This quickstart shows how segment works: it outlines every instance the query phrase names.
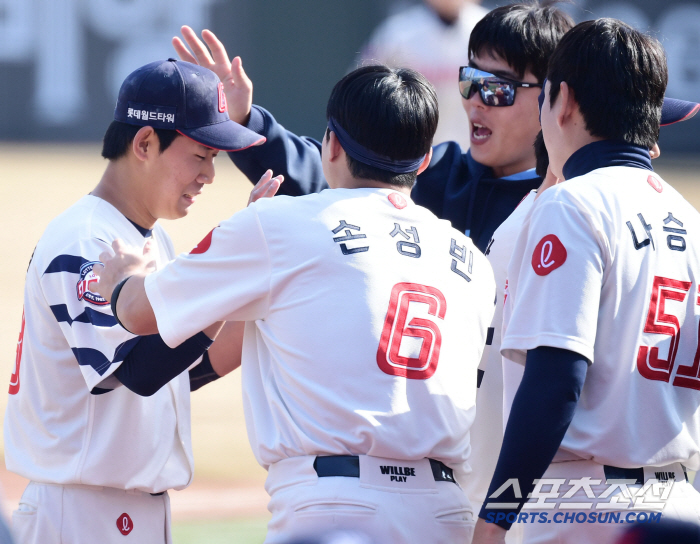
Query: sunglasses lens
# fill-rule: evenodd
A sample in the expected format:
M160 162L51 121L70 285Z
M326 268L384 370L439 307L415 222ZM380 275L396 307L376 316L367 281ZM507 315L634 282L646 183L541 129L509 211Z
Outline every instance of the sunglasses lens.
M515 90L513 85L507 82L490 80L486 80L481 87L480 91L483 102L487 105L496 107L503 106L510 106L514 104Z
M465 99L469 100L478 91L484 104L490 106L496 107L513 105L515 96L515 87L509 82L500 80L492 74L468 67L461 67L459 75L459 81L460 93Z

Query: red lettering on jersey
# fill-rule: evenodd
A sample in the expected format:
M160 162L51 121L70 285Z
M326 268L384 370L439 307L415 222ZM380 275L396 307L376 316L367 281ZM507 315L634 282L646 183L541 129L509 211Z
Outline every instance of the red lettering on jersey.
M651 187L659 193L663 192L663 187L659 179L652 175L648 175L647 181Z
M127 513L123 513L116 521L117 527L122 534L126 536L133 530L133 523L130 517Z
M427 314L444 320L446 309L446 301L444 296L437 288L411 283L398 283L393 288L377 354L377 362L380 369L387 374L412 379L428 379L435 373L438 363L442 339L438 325L434 321L414 316L407 325L406 323L411 303L427 309ZM418 357L399 356L402 340L405 336L422 340Z
M227 106L227 102L225 93L223 83L219 82L218 85L218 108L221 113L228 112Z
M22 354L23 340L25 325L25 317L23 309L21 328L17 344L16 353L16 358L14 371L11 377L9 389L9 394L14 395L18 393L20 388L20 366Z
M681 325L677 316L666 312L666 300L683 302L693 283L656 276L654 280L649 308L643 332L671 337L667 359L659 358L659 347L642 345L639 347L637 359L637 369L645 379L669 382L674 366L680 340ZM678 374L689 376L691 372L679 370ZM684 385L675 383L679 380L675 379L674 385Z
M536 274L543 276L547 275L563 265L567 257L567 250L555 234L549 234L541 239L535 249L532 256L532 266Z
M196 247L191 250L190 254L202 254L206 252L210 248L212 240L214 229L211 230L198 244Z
M389 201L398 209L402 209L406 207L407 203L403 196L398 193L392 193L388 195Z

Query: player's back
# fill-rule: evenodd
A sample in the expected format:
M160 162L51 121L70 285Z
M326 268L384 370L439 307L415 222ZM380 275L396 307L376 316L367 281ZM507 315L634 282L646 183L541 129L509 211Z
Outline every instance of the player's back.
M189 257L179 259L146 280L146 291L155 310L161 335L172 346L211 318L247 321L242 364L244 399L249 436L259 462L266 467L284 458L308 455L365 454L394 459L436 458L460 470L469 454L468 430L473 420L477 367L494 307L495 285L489 263L465 236L394 190L368 189L333 189L303 197L281 197L257 202L224 222ZM192 292L181 290L184 277L193 279Z
M246 330L246 350L243 369L250 427L254 429L259 458L266 465L287 456L311 454L365 454L398 459L437 458L452 465L468 456L468 429L473 419L476 371L494 304L494 282L489 264L464 235L394 191L379 189L340 189L296 199L276 199L256 209L271 254L270 308L265 318ZM249 357L255 349L258 358Z
M700 247L696 242L700 227L700 215L680 194L653 172L637 168L611 167L597 170L579 178L575 178L543 194L540 205L556 199L577 211L572 216L588 223L582 229L593 233L601 256L586 265L600 270L602 280L599 291L580 295L599 300L597 313L585 310L574 319L593 321L597 330L591 364L574 419L561 448L603 464L625 467L688 463L694 468L700 467L700 446L694 437L700 436L700 348L698 344L698 320L700 316ZM582 246L569 248L572 252L586 249Z

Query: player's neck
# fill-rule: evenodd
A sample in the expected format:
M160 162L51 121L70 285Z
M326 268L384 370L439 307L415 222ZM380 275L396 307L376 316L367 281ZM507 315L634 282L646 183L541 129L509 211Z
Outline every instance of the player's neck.
M140 195L139 188L143 185L136 182L135 177L130 171L126 160L110 161L99 183L90 194L106 201L112 205L131 221L146 229L152 229L157 219L150 214Z
M335 183L331 185L334 188L354 189L367 188L379 188L388 189L403 193L410 197L411 188L393 185L375 180L363 178L355 178L351 176L343 177Z

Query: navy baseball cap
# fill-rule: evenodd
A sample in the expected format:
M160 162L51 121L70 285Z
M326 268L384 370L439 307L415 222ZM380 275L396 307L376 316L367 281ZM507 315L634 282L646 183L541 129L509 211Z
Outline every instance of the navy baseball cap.
M700 104L694 102L690 102L682 100L665 97L662 107L660 126L665 126L690 119L700 110Z
M172 58L150 63L132 72L122 84L115 109L114 120L128 124L173 130L207 147L224 151L237 151L266 142L264 137L229 119L223 85L215 73L204 67Z

